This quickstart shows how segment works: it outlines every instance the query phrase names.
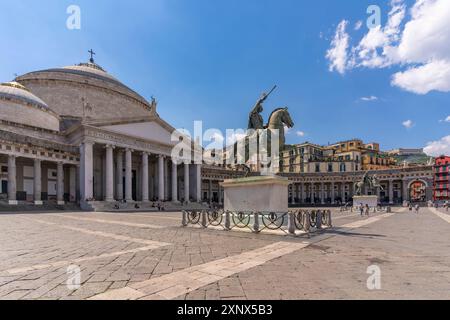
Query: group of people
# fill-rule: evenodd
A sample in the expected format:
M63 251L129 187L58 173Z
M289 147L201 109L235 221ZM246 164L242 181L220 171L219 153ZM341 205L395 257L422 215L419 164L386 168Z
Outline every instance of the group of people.
M419 203L418 205L417 203L414 207L412 203L409 203L409 211L412 212L414 210L415 213L418 214L420 209Z
M365 205L361 203L359 207L360 214L362 217L365 213L366 216L369 216L370 214L370 208L368 204L365 204Z

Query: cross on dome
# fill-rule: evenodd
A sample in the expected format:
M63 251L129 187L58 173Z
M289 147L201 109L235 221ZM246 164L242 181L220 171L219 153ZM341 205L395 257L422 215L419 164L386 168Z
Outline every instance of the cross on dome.
M91 49L88 51L90 54L90 60L88 60L92 63L94 63L94 59L93 56L97 54Z

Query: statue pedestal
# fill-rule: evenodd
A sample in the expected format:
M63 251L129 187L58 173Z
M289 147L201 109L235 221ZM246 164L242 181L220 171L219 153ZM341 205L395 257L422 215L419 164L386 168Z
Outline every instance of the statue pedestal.
M246 211L269 212L288 212L288 187L290 184L289 179L277 176L260 176L258 177L252 177L226 180L221 184L224 189L224 211Z
M378 206L378 196L374 195L370 195L366 196L354 196L353 199L353 205L354 207L358 207L362 204L364 206L368 205L370 208L374 208Z

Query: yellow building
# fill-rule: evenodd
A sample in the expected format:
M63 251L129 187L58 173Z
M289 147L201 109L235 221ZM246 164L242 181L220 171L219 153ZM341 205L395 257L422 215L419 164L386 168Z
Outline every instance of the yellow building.
M336 143L326 146L321 146L307 142L302 144L288 146L281 154L280 163L280 172L287 173L316 173L339 172L348 172L372 170L380 170L398 167L395 158L384 152L380 151L380 145L377 143L371 143L365 144L361 139L354 139Z

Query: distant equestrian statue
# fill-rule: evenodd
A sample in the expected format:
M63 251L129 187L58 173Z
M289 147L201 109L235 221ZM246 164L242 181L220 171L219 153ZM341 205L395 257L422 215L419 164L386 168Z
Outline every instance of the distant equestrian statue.
M361 181L357 182L354 184L355 194L359 196L363 195L364 188L366 188L366 192L369 190L373 190L379 187L381 191L384 191L384 188L382 187L376 174L372 175L374 176L369 176L369 172L365 172L365 173Z

